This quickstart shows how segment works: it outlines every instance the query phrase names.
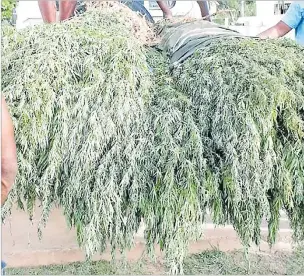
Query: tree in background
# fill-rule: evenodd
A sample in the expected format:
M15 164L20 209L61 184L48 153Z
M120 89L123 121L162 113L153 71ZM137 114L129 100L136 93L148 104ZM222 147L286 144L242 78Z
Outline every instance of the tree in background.
M12 17L13 10L16 6L16 0L2 0L1 3L1 20L4 21L11 21Z
M240 0L221 0L223 1L219 1L219 8L222 9L232 9L236 11L239 17L241 15L242 3L242 1ZM244 16L254 16L256 13L256 8L255 1L251 0L246 0L244 4Z
M221 0L223 1L218 1L218 11L225 10L231 10L230 16L228 13L219 13L214 16L214 20L216 23L223 24L226 17L231 18L229 19L233 21L242 16L242 1L240 0ZM255 1L251 0L246 0L244 4L244 16L255 16L256 14L256 5Z

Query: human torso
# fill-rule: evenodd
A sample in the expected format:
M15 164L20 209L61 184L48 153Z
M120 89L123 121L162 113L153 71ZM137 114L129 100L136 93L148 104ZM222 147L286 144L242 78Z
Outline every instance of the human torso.
M304 2L300 3L299 3L301 11L302 19L296 29L295 27L295 38L297 42L298 43L303 46L304 46Z

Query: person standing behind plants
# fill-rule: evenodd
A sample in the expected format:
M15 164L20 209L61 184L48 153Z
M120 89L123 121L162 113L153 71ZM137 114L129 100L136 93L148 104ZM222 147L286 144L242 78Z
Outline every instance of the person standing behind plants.
M1 205L3 205L14 182L17 172L17 162L16 145L14 137L14 130L13 123L8 110L4 97L2 95L2 102L1 113L2 117L1 128Z
M268 38L273 39L282 37L288 33L293 29L295 29L295 38L297 43L303 46L304 46L304 2L302 1L298 1L292 3L286 13L282 20L280 21L274 26L259 34L258 36L263 39L267 39Z
M17 171L17 161L16 146L14 136L14 129L13 124L4 98L2 95L2 102L1 113L2 117L1 126L1 206L4 204L13 185L16 177ZM4 275L5 262L1 261L1 271L2 271L1 275Z

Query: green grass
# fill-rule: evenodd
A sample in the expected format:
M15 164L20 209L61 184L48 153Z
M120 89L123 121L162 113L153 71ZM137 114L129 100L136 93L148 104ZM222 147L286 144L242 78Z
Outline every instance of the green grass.
M149 274L153 274L153 269L156 269L158 265L156 263L152 266L146 262L142 261L134 263L113 263L105 261L95 261L89 262L81 262L73 263L65 265L54 265L38 267L26 268L13 268L7 269L7 274L10 275L106 275L129 274Z
M304 275L304 247L291 254L284 253L266 254L249 254L249 263L241 252L235 252L225 253L217 250L207 251L199 254L193 255L186 259L184 266L184 273L187 275L201 274L199 275L235 275L246 274L251 275L255 274L264 275ZM8 275L106 275L129 274L137 275L138 274L164 274L166 270L159 262L156 263L142 262L123 264L115 264L104 261L76 263L66 265L56 265L33 268L11 268L6 270Z
M7 269L7 274L12 275L60 275L58 274L65 275L84 275L107 274L111 274L111 275L115 274L115 271L110 263L102 261L97 262L76 263L65 265L56 265L46 266L35 268L23 268L21 269L17 268Z
M188 258L185 263L185 274L189 275L200 274L206 275L210 274L215 275L239 275L243 274L252 275L256 274L261 275L303 275L304 271L304 252L303 250L291 255L279 253L270 255L262 254L253 254L249 256L249 262L244 256L243 252L235 252L228 254L218 251L205 252Z

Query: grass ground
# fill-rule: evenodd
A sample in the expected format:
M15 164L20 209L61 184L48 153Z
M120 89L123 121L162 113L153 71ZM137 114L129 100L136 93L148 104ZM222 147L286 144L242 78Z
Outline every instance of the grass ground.
M278 253L270 255L266 254L253 254L249 255L249 263L242 252L235 252L225 253L217 250L207 251L200 254L190 256L185 262L185 269L184 273L187 275L201 274L202 275L234 275L247 274L251 275L255 274L264 275L304 275L304 247L291 254ZM111 263L102 261L97 262L75 263L67 265L58 265L34 268L11 268L6 270L8 275L104 275L131 274L135 275L142 274L164 274L166 270L160 261L153 263L141 261L142 262L115 265Z

